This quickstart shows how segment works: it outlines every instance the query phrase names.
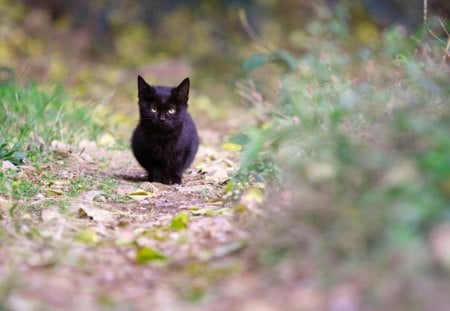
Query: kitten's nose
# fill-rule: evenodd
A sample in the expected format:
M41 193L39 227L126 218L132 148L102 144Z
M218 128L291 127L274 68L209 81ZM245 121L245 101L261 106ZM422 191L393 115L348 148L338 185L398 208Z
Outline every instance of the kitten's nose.
M160 114L158 118L159 118L160 121L165 121L165 115L164 114Z

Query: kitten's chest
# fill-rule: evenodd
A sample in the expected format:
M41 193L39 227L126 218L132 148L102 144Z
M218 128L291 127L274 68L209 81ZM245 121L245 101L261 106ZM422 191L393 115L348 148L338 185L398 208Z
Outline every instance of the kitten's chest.
M176 144L174 141L159 141L161 142L152 143L147 145L147 153L153 157L153 158L161 160L170 158L177 151Z
M170 158L178 152L178 137L174 136L163 137L154 135L144 135L141 139L140 144L145 154L155 159L160 160L164 160Z

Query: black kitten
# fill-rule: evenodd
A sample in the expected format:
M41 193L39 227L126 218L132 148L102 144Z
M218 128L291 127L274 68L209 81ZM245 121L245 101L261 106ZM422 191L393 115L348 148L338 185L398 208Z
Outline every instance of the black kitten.
M140 76L138 76L138 92L140 116L140 120L132 136L132 149L135 157L141 166L145 168L148 173L149 182L158 182L166 184L181 183L183 173L192 163L198 149L199 139L195 125L187 109L187 104L189 92L189 78L184 79L177 87L151 86Z

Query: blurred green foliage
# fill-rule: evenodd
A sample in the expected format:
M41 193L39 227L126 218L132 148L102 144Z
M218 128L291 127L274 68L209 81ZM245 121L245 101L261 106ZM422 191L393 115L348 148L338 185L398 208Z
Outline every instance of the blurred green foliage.
M397 280L402 288L427 264L432 256L426 249L430 231L437 225L450 222L450 120L448 76L449 68L446 60L445 40L431 36L422 42L410 37L399 27L388 28L380 34L380 39L369 46L351 44L352 38L345 31L348 25L345 19L337 17L318 25L313 20L314 34L302 33L310 47L299 56L283 51L289 64L278 76L280 87L274 100L264 106L256 100L252 109L263 110L258 125L245 129L231 140L242 145L242 164L238 179L262 176L268 179L277 179L283 184L269 191L269 200L266 205L269 215L259 238L262 244L260 255L264 263L279 263L281 259L310 260L318 264L326 279L338 281L347 278L349 263L354 278L363 277L371 268L397 269L398 276L407 273L403 280ZM274 50L264 54L256 54L243 63L243 67L256 82L263 98L271 98L263 78L272 63L279 60L280 51ZM418 246L428 260L410 257ZM324 41L318 38L322 34L335 34ZM383 284L381 274L374 286ZM394 257L400 264L392 266ZM362 265L365 272L357 272ZM277 166L276 175L270 174Z
M364 1L360 3L345 0L333 1L289 1L269 0L222 1L177 0L160 2L137 0L124 2L95 0L90 1L58 0L37 1L33 0L0 0L0 66L7 66L14 71L19 81L38 80L42 83L61 84L88 101L111 103L113 107L123 112L136 115L134 103L136 97L135 80L138 73L157 83L166 84L176 83L186 75L190 75L194 84L193 101L198 96L215 104L200 108L201 113L223 106L231 106L239 101L236 95L234 82L240 73L239 62L261 46L251 40L255 35L269 39L266 45L279 47L279 51L272 54L261 53L244 63L243 68L254 66L268 57L289 67L295 66L295 60L282 50L302 52L331 38L338 39L348 37L347 45L363 44L370 46L376 43L383 27L392 22L402 23L411 29L410 14L420 4L401 0ZM322 20L336 15L349 22L345 24L336 21L324 29ZM195 109L208 101L202 100L191 106ZM210 115L226 114L220 110ZM247 15L247 25L241 18ZM432 12L431 5L437 1L428 1ZM325 40L313 40L319 36ZM351 9L342 10L344 5Z

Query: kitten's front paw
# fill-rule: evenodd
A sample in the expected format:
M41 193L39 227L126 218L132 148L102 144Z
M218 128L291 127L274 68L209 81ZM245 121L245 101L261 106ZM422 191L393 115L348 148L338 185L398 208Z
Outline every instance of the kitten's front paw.
M175 184L181 184L182 182L182 176L180 175L172 175L171 178L172 183Z

